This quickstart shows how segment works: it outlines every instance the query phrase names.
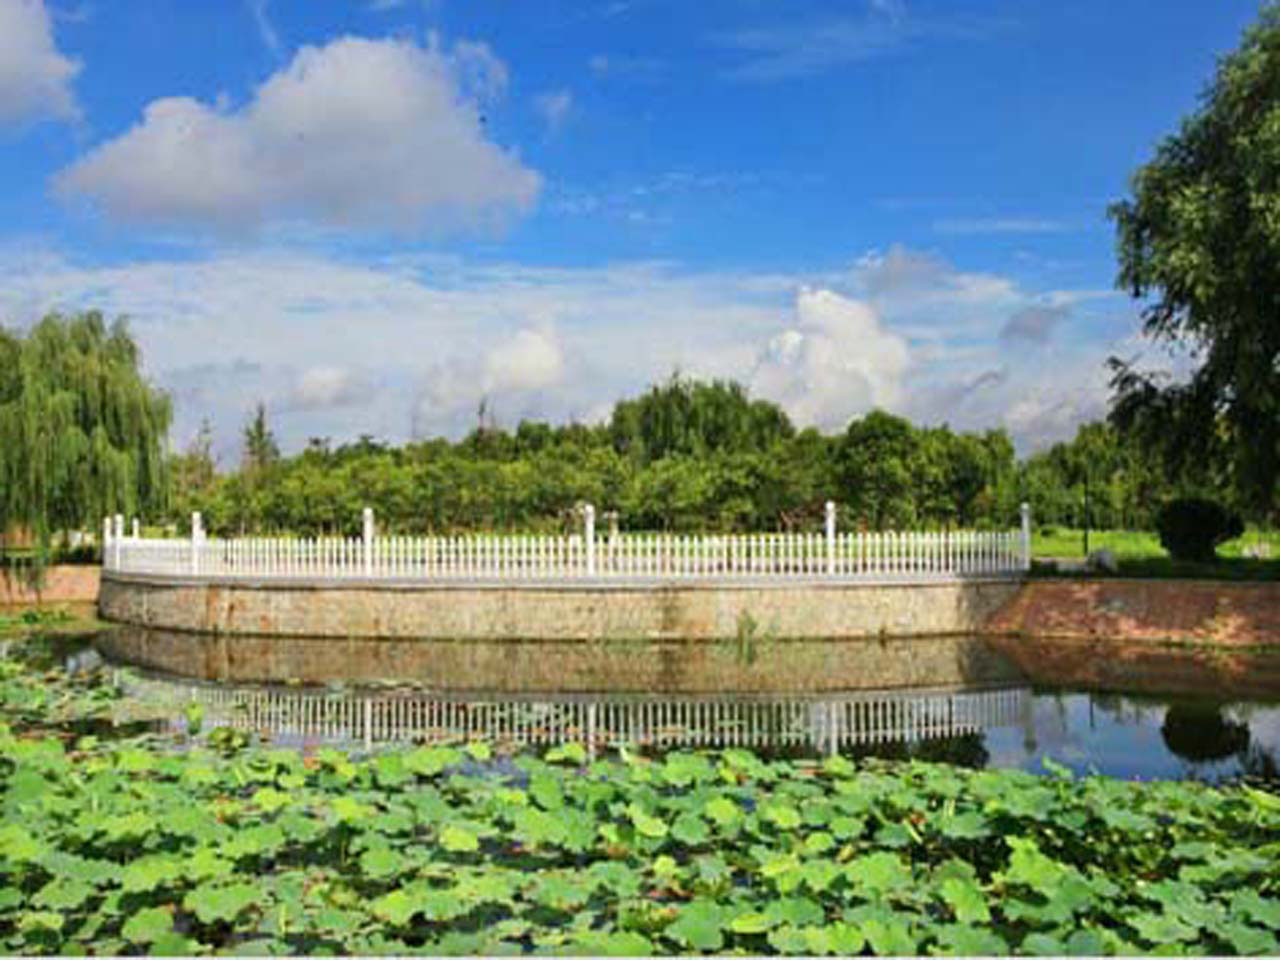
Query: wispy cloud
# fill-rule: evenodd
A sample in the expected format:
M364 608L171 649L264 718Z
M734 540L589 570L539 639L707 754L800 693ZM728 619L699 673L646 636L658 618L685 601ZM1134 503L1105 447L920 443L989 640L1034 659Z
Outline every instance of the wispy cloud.
M547 136L553 136L559 132L569 118L574 109L574 103L572 93L566 89L543 92L534 97L533 104L535 109L541 117L544 123Z
M1071 308L1066 304L1035 304L1015 311L1006 322L1000 332L1000 338L1007 343L1019 342L1041 344L1047 343L1051 337L1055 328L1068 317Z
M279 56L281 52L281 45L278 34L268 15L267 8L269 0L246 0L263 45L275 56Z
M609 77L643 80L655 80L667 70L666 62L658 58L598 53L589 58L588 67L595 76L600 78Z
M1061 233L1071 229L1071 225L1062 220L1026 217L984 217L982 218L961 218L937 220L932 225L933 232L956 235Z
M969 19L925 18L909 12L903 0L867 0L862 15L830 18L804 23L774 23L760 27L742 29L714 37L716 45L739 53L742 61L722 72L725 77L738 81L767 82L813 75L832 69L889 55L927 38L971 39L985 35L1002 25L998 22Z

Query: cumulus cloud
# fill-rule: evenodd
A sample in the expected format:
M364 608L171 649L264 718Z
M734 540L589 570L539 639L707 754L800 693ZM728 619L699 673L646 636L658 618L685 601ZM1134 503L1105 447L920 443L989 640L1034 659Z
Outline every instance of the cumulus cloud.
M207 415L226 450L236 451L246 412L261 398L284 449L299 449L311 435L347 441L367 432L397 442L409 436L460 435L474 426L482 397L501 426L512 427L521 417L593 423L620 397L634 395L678 368L693 377L737 378L759 396L780 402L797 422L835 430L875 405L929 425L946 421L959 430L1005 426L1024 452L1070 435L1080 420L1101 414L1108 398L1106 356L1136 353L1141 342L1116 337L1137 328L1137 320L1080 306L1090 291L1027 291L1005 278L968 274L939 260L912 286L900 274L891 294L866 295L862 276L691 270L670 264L636 262L577 268L482 262L435 254L401 254L377 260L260 251L96 266L76 264L48 250L0 247L0 320L91 307L130 317L149 375L175 392L175 438L181 443ZM1018 309L1071 304L1076 328L1052 350L1014 350L998 336L1002 325ZM919 262L914 253L902 250L897 263ZM992 300L974 296L976 288L992 291Z
M850 299L826 289L801 289L795 300L795 325L770 339L751 375L752 391L779 402L800 424L834 428L872 407L898 408L902 399L902 380L911 359L907 341L886 328L875 311L868 303Z
M45 117L69 120L79 118L80 112L71 85L81 65L59 52L55 44L50 16L42 0L0 0L0 123L9 124Z
M348 405L363 401L370 391L370 385L350 370L341 366L319 365L302 370L285 400L286 410L315 410Z
M116 220L245 229L273 222L305 222L333 228L362 228L433 232L491 229L532 208L541 178L485 136L480 104L498 95L506 84L505 68L484 44L461 43L446 51L434 40L424 48L408 40L343 37L321 47L302 47L288 65L259 85L250 102L236 109L179 96L151 101L136 127L101 145L55 177L55 188L65 196L87 198Z
M564 358L562 350L553 332L548 329L526 329L520 330L508 341L495 348L487 358L485 383L486 391L498 392L540 390L556 385L562 378L564 371Z
M542 118L548 135L553 135L559 131L569 117L573 109L573 98L571 92L566 89L539 94L534 99L534 107Z

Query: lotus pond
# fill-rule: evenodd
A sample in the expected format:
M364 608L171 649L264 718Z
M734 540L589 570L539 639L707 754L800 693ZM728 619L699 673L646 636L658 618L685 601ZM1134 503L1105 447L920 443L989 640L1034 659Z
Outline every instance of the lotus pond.
M885 744L904 759L745 749L609 751L593 760L578 742L508 754L482 742L387 747L367 753L316 745L304 750L258 745L240 731L159 732L143 711L122 724L119 692L93 664L71 673L62 662L23 648L0 662L0 937L10 953L608 954L653 953L945 954L1274 953L1280 950L1280 795L1242 783L1221 787L1183 780L1140 782L1077 774L1034 748L1039 773L927 762L923 745ZM1258 712L1217 707L1218 730L1209 759L1182 758L1204 768ZM981 741L986 763L999 762L1003 743L993 730ZM1085 709L1063 695L1065 724ZM1032 697L1030 715L1058 709ZM1170 709L1137 699L1152 716Z

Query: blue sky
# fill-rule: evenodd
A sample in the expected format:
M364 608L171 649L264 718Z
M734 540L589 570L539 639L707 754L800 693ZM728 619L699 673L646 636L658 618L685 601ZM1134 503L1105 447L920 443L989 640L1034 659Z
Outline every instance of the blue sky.
M1139 340L1134 305L1114 289L1113 237L1105 206L1124 195L1129 175L1178 124L1258 11L1252 0L1029 3L1012 0L850 0L843 2L616 0L556 4L431 0L209 0L0 0L0 323L22 326L48 310L94 308L130 318L149 376L175 396L175 448L209 417L227 463L248 410L261 399L286 450L319 435L342 441L367 432L388 440L468 430L482 398L508 427L523 417L598 421L617 399L675 371L734 378L785 406L798 422L835 430L876 405L928 423L1007 428L1024 452L1046 445L1106 411L1106 356L1141 353L1152 366L1179 364Z

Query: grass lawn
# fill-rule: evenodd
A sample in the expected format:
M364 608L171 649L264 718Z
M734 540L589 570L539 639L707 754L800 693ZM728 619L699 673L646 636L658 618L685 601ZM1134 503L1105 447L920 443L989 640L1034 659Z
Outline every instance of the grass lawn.
M1174 562L1160 544L1157 534L1148 531L1092 530L1089 535L1089 551L1105 548L1114 552L1120 563L1120 575L1129 577L1214 579L1231 580L1280 580L1280 531L1262 531L1250 528L1242 537L1224 544L1217 548L1220 560L1214 563ZM1047 528L1032 532L1032 554L1034 559L1062 558L1084 559L1083 532L1077 529ZM1243 556L1246 549L1256 549L1261 544L1269 549L1270 557L1266 560Z

